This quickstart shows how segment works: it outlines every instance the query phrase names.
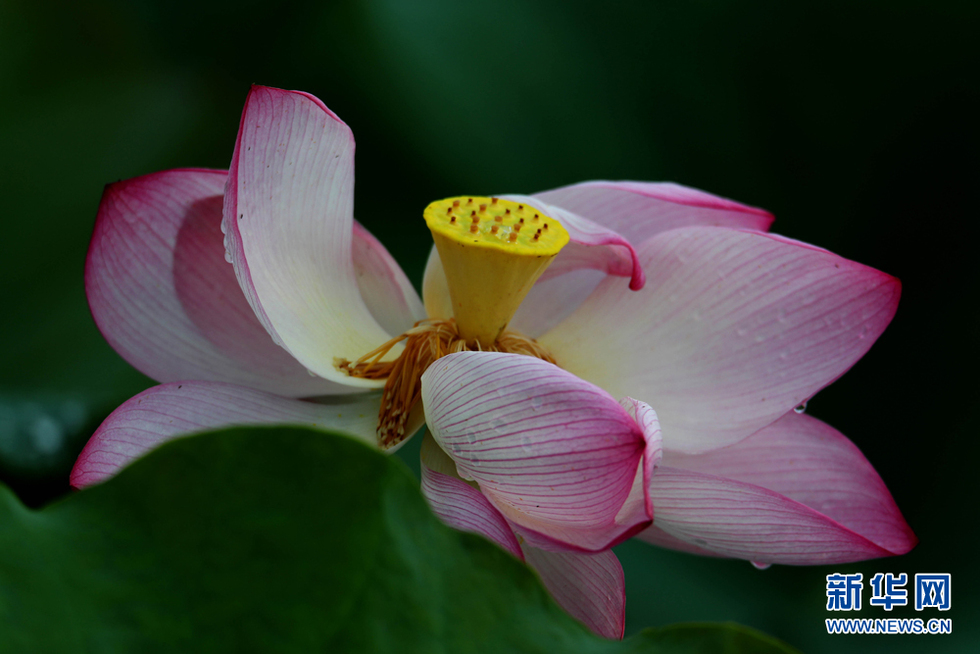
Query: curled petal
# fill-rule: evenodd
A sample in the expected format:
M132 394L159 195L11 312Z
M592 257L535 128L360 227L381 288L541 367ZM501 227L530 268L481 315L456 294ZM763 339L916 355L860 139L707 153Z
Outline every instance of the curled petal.
M665 458L665 465L761 487L782 495L817 512L892 554L903 554L918 542L879 475L854 444L832 427L812 417L791 412L778 421L734 445L698 455L669 452Z
M901 284L893 277L819 249L767 234L706 227L668 230L642 244L639 254L650 278L644 290L632 294L610 279L603 280L592 295L560 325L539 339L566 369L618 396L630 394L655 404L665 433L665 448L690 452L705 451L734 443L772 422L840 376L866 352L895 315Z
M603 550L644 528L651 521L645 502L625 506L646 448L646 433L614 399L600 389L544 361L521 355L468 352L447 355L432 365L422 378L422 395L427 422L437 443L455 461L460 477L477 482L483 493L531 544L540 547L592 551Z
M71 473L70 483L78 489L105 480L133 460L166 441L195 432L230 426L275 423L306 425L345 432L372 445L376 445L378 399L376 395L348 395L335 398L331 404L322 404L286 398L235 385L211 382L192 381L165 384L148 389L123 403L98 428L81 453Z
M223 193L227 174L219 170L168 170L106 186L86 262L85 283L90 309L99 328L112 347L142 373L162 382L197 379L235 383L294 397L346 392L346 387L310 376L302 365L270 339L240 290L233 269L226 260L220 229Z
M479 534L492 541L522 561L524 556L517 539L506 520L479 490L460 478L455 472L455 464L427 434L421 449L421 490L434 514L447 525L456 529Z
M335 359L355 360L391 338L379 324L361 296L352 255L353 223L354 141L349 128L312 95L254 86L246 102L226 189L223 222L227 248L245 296L272 337L306 367L322 377L347 385L377 387L384 382L347 377L335 367Z
M502 197L527 204L558 220L569 233L570 241L543 275L541 279L548 279L574 270L587 269L596 269L611 275L630 278L629 289L636 291L645 285L645 274L632 243L616 231L560 207L551 205L535 197L520 195L507 195Z
M593 554L547 551L524 545L523 550L527 564L537 571L545 587L560 606L596 633L610 639L622 639L625 627L625 586L623 570L616 555L610 550Z
M638 244L663 231L689 226L715 226L766 231L773 221L773 215L762 209L748 206L692 188L668 182L602 181L589 181L534 194L535 198L575 213L618 233L633 243Z
M646 515L654 516L654 507L650 496L646 489L650 488L655 467L661 462L663 454L662 447L662 437L659 420L655 411L647 404L627 396L619 402L644 433L645 449L641 465L637 472L632 489L621 513L625 512L638 511L640 502Z

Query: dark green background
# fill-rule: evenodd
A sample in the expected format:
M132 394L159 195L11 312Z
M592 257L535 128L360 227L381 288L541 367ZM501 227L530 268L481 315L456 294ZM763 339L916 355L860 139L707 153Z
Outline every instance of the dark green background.
M968 651L979 642L976 544L978 311L977 190L980 101L976 45L978 3L828 2L808 4L777 2L499 2L488 5L447 0L274 3L188 0L62 2L0 0L0 307L0 474L26 501L35 505L66 491L66 471L90 432L114 406L152 382L129 368L102 340L87 311L82 282L84 256L102 187L107 182L177 166L227 167L247 86L252 82L312 92L341 116L358 137L356 216L383 241L417 283L431 242L419 214L431 199L462 193L531 192L591 178L672 180L769 209L778 216L773 230L832 250L900 277L905 289L896 319L867 357L810 403L809 411L849 435L875 464L922 543L907 557L847 566L754 570L745 562L704 560L628 542L619 551L628 575L628 632L678 621L733 619L766 631L806 651ZM828 636L824 633L824 576L833 571L953 573L953 636ZM940 617L937 611L894 610L895 617ZM881 609L864 609L860 617L886 617Z

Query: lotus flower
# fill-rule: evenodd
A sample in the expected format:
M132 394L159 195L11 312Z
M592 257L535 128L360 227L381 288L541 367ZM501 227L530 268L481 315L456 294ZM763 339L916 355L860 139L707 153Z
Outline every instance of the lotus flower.
M861 358L894 316L901 287L895 278L812 246L767 233L769 213L675 184L588 182L528 196L462 197L435 202L424 211L435 242L423 283L424 305L385 248L353 219L353 138L345 123L311 95L255 86L247 99L229 172L194 169L168 171L109 185L103 197L86 265L86 289L94 318L110 344L135 367L162 383L123 403L97 430L77 461L70 480L77 488L98 482L159 443L183 434L226 425L266 422L303 423L339 429L390 451L407 441L426 419L434 437L423 444L423 490L438 515L454 526L482 533L532 565L564 608L604 636L622 636L622 570L608 547L633 535L666 547L768 563L830 563L906 552L916 542L883 483L858 450L830 426L792 411Z

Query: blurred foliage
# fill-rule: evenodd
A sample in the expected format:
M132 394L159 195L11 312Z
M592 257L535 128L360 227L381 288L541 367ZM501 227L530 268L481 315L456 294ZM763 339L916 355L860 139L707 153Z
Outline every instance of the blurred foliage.
M670 179L775 211L774 231L836 251L901 278L905 289L896 319L866 358L809 403L809 411L852 437L879 470L922 543L907 557L850 566L755 571L742 562L704 560L629 543L619 549L627 570L629 631L681 620L740 620L809 651L921 650L917 637L827 636L823 631L824 575L834 571L951 572L956 579L953 635L928 639L931 652L963 651L980 641L978 594L965 582L979 575L972 539L962 534L977 494L973 466L978 457L977 371L980 367L976 205L973 194L980 171L980 85L975 44L980 4L946 0L791 3L762 0L629 1L600 4L576 0L457 2L450 0L300 1L274 8L267 3L172 0L0 0L0 185L5 229L0 244L0 343L0 473L31 506L65 491L66 470L92 428L115 404L151 384L107 347L87 314L82 283L84 256L103 184L178 165L227 167L247 86L253 82L313 92L350 124L358 140L356 212L418 283L430 242L419 212L432 199L462 193L529 192L591 178Z
M649 630L621 643L595 637L556 606L530 570L485 539L446 528L428 510L417 483L400 462L351 439L309 429L259 428L227 430L170 442L108 481L34 513L0 485L0 612L0 652L270 652L566 652L678 654L722 649L733 654L792 654L790 648L735 624Z

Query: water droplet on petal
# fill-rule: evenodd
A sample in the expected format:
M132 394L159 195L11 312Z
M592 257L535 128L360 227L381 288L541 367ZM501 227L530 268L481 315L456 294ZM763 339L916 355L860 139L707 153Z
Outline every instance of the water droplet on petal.
M748 329L741 327L737 328L736 329L736 335L740 337L744 337L747 333Z
M761 562L751 561L751 563L756 569L763 570L768 569L773 564L769 563L765 563Z
M807 401L805 401L798 406L794 408L794 412L798 414L801 414L805 412L807 408Z
M787 322L786 321L786 312L784 309L780 309L777 314L777 318L778 322L783 323Z
M540 396L535 394L530 398L530 402L532 409L536 410L540 409L543 404L543 400Z
M307 369L307 371L310 376L315 378L319 376L313 371L309 369Z

